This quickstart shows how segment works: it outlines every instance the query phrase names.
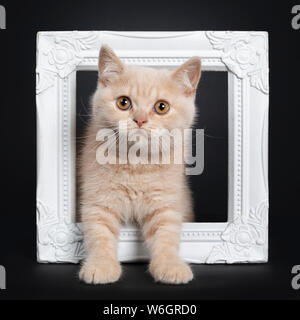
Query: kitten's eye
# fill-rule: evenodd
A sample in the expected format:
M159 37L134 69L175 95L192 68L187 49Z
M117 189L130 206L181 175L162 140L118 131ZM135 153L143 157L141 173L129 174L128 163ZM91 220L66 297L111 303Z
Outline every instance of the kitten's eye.
M119 109L124 110L129 110L127 109L131 108L131 102L129 98L124 96L117 98L117 105Z
M160 101L156 102L154 106L154 111L155 109L156 113L161 114L166 114L169 110L170 108L168 103L164 101Z

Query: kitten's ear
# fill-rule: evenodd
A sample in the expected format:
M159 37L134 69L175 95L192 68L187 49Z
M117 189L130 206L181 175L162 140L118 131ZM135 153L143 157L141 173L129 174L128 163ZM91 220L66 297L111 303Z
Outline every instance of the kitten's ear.
M186 62L175 70L172 74L173 79L181 86L183 90L186 95L191 95L195 93L201 74L201 61L199 57L192 57Z
M124 68L124 66L120 59L115 54L112 49L105 45L103 46L102 46L100 51L98 65L98 78L99 82L105 86L106 86L110 83L111 83L123 72Z

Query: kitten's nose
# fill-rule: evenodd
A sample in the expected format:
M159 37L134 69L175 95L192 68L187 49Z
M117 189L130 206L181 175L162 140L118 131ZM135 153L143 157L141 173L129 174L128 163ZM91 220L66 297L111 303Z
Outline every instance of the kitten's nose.
M147 120L145 118L141 117L136 117L132 120L136 122L139 128L141 128L143 124L147 122Z

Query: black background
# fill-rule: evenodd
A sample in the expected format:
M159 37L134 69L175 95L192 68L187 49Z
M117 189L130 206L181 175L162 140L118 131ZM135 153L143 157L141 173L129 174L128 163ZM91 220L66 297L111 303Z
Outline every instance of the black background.
M141 299L146 298L167 299L259 299L282 298L299 299L300 292L291 288L291 267L300 263L299 207L297 203L299 196L298 142L299 118L299 78L300 72L299 49L300 32L291 28L291 8L297 2L283 1L161 1L50 1L4 1L0 2L7 9L7 30L0 30L0 34L1 156L1 200L0 227L0 263L7 268L7 291L0 291L0 299ZM170 286L154 284L151 277L146 272L146 264L124 265L124 275L119 283L105 286L90 286L80 283L77 279L78 265L40 265L36 263L35 250L36 140L35 87L35 65L36 31L46 31L65 30L173 31L196 30L261 30L269 32L270 50L270 122L269 155L270 211L270 260L268 264L258 265L234 265L230 266L216 265L193 265L196 280L185 286Z

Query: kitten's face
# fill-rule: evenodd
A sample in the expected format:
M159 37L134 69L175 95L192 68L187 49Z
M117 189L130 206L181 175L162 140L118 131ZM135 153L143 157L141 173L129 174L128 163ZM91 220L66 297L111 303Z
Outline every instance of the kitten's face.
M150 135L150 130L164 128L170 130L175 128L182 129L190 127L193 121L195 113L195 108L194 101L196 88L200 77L200 60L197 58L193 58L177 69L172 71L171 70L150 68L133 66L125 66L108 47L102 47L99 60L99 80L98 87L93 99L93 119L99 127L113 128L117 128L120 120L127 121L128 130L138 128L144 129Z

